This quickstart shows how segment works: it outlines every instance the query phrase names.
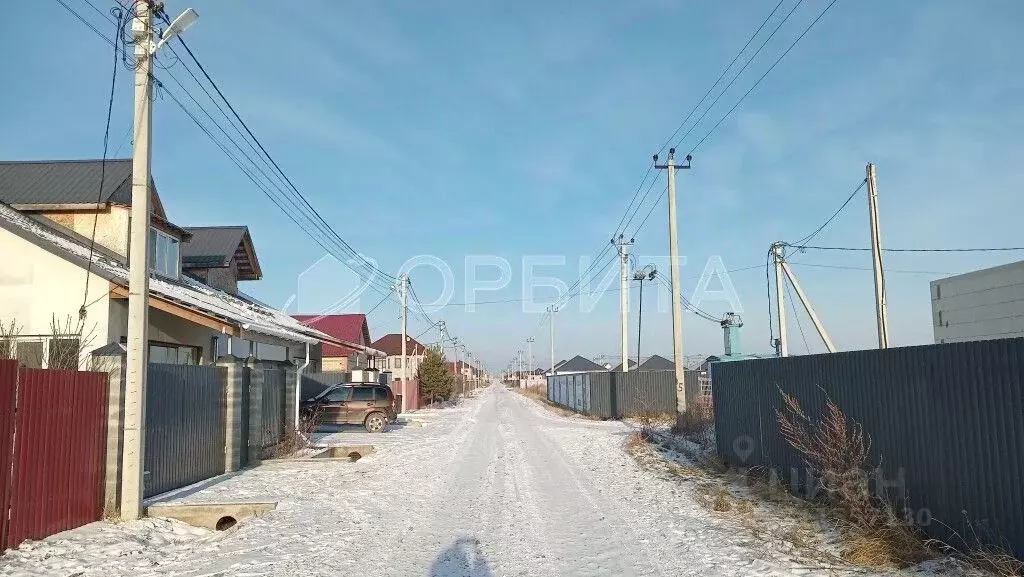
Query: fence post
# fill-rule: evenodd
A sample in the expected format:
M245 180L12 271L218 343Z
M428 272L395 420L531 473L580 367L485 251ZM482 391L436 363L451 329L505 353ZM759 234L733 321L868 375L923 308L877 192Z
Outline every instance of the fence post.
M251 359L245 364L249 374L249 425L248 460L250 465L260 464L263 447L264 434L263 415L263 391L265 378L263 365L255 359Z
M91 360L91 370L108 373L108 397L105 468L103 513L105 518L120 518L120 497L123 442L124 402L126 375L126 361L125 352L106 355L92 355Z
M289 362L282 365L285 374L284 401L284 430L287 432L295 428L295 392L298 385L297 380L297 367L293 364Z
M243 383L245 367L243 361L231 355L219 357L215 365L226 369L225 398L225 472L236 471L241 468L242 452L246 450L246 442L241 437L242 404L241 396L243 389Z

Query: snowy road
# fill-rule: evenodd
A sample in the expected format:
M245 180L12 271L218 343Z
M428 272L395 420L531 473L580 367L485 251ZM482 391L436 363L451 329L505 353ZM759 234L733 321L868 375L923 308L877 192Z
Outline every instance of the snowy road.
M344 431L327 436L328 442L376 442L378 452L357 462L270 463L181 492L174 499L184 501L279 500L278 510L223 533L210 533L167 521L149 520L123 525L98 523L35 543L0 558L0 574L116 576L140 575L225 576L387 575L408 576L775 575L806 574L807 570L780 554L765 550L733 525L700 508L687 488L641 469L622 448L629 429L620 423L563 418L516 394L494 386L458 408L415 413L422 426L405 426L379 436Z

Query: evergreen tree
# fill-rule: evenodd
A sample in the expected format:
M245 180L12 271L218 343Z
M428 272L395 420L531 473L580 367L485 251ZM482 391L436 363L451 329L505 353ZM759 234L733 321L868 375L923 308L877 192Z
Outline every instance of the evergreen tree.
M448 399L453 393L454 376L438 349L431 348L426 351L424 358L417 371L420 395L429 398L432 402L437 398Z

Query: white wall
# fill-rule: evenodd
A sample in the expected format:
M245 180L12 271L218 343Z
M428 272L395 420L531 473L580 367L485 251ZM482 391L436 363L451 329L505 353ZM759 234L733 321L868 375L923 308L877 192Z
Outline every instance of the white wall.
M83 357L90 351L110 342L107 329L109 298L109 282L105 279L90 272L88 295L85 294L86 273L84 268L67 261L4 229L0 229L0 321L6 327L12 319L18 324L22 335L52 335L51 323L55 315L62 325L70 315L73 326L77 326L80 308L85 301L87 314L83 329L82 350Z
M942 343L1017 337L1024 336L1024 262L1019 262L938 280L931 283L932 317L935 342Z

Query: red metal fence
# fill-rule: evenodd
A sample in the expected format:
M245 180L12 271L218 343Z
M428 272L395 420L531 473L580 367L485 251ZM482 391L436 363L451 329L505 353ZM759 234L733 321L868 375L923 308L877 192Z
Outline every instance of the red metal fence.
M0 481L4 488L1 517L7 519L0 544L0 549L16 546L26 539L38 539L100 519L102 515L107 415L108 377L106 373L32 369L17 369L15 362L1 361L0 366L0 436Z

